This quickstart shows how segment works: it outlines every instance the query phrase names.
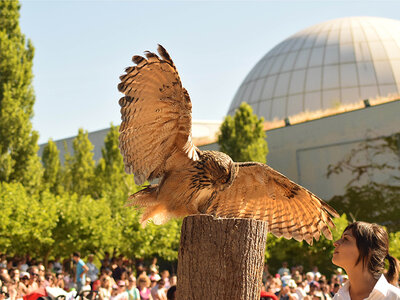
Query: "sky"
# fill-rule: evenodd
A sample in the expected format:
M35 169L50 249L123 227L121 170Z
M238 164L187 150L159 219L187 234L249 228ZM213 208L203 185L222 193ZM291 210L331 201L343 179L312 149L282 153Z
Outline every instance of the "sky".
M400 1L335 1L165 1L40 1L26 0L22 3L20 22L22 32L32 41L35 48L34 67L34 86L36 97L34 109L33 127L40 133L39 143L75 136L80 127L91 132L120 124L119 99L122 95L117 90L119 77L127 66L132 66L131 57L136 54L142 55L145 50L156 52L158 42L165 47L177 66L183 85L189 92L192 102L192 120L197 121L222 121L237 90L247 74L262 57L276 45L296 32L318 23L342 17L357 16L373 16L399 19Z

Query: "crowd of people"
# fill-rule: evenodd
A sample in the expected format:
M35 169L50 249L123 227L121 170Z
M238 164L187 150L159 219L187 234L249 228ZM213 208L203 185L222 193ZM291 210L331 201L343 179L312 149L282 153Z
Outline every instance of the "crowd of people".
M78 295L82 293L91 291L98 299L105 300L164 300L175 299L177 277L166 270L160 271L155 257L150 265L146 267L141 263L135 264L130 260L122 256L110 258L110 254L106 252L99 269L94 263L94 254L89 255L84 261L81 257L80 253L76 252L71 257L60 262L58 257L48 262L46 266L41 262L29 257L19 258L15 257L9 258L4 254L0 254L0 300L6 299L15 300L31 300L46 296L69 295Z
M281 268L274 274L270 274L268 265L265 265L263 273L263 282L261 295L262 299L285 300L331 300L341 286L343 286L348 279L348 276L344 274L342 268L337 268L336 273L329 277L329 278L318 271L318 267L316 266L310 271L304 272L303 266L300 265L289 268L288 263L283 261Z
M102 260L98 261L99 269L94 262L94 255L89 255L83 260L77 251L70 257L61 262L57 256L54 260L48 261L46 265L27 256L23 258L12 258L0 253L0 300L35 300L41 296L54 296L60 291L71 293L75 292L74 296L66 299L71 300L80 293L88 292L97 297L91 297L103 300L164 300L175 299L177 277L166 270L160 271L156 257L148 267L142 263L133 261L122 256L112 257L106 252ZM287 262L283 262L281 268L275 272L270 272L268 265L264 266L260 299L277 300L338 300L337 295L347 291L352 278L347 276L341 267L354 273L354 268L359 268L363 274L373 274L374 284L381 278L378 285L381 289L385 282L382 278L384 271L383 259L380 259L379 269L367 259L368 270L349 258L361 257L356 243L356 239L369 240L363 235L358 236L358 229L351 232L351 226L335 244L334 263L339 266L334 274L328 277L320 273L317 266L308 271L300 265L290 267ZM387 291L396 297L389 298L400 300L400 291L394 287L398 285L399 266L397 260L388 254L388 242L378 254L364 251L364 256L373 258L379 254L389 260L388 279L392 286L387 283ZM363 228L371 225L366 223L353 223ZM367 296L374 287L370 284L366 292ZM375 246L370 246L366 244L364 249L375 249Z
M122 256L110 258L110 254L106 252L99 269L94 263L93 253L83 260L79 253L74 253L72 257L61 262L58 257L48 262L47 267L42 263L28 257L22 258L8 258L4 254L0 256L0 283L2 290L0 300L7 299L15 300L31 294L41 289L49 291L60 289L68 292L75 289L77 293L84 291L96 291L99 299L104 300L160 300L175 299L177 276L170 274L168 270L160 271L155 257L149 266L145 266L141 263L135 264L130 260ZM305 273L302 266L289 267L285 261L276 273L271 274L266 264L263 273L263 282L261 294L261 299L284 300L331 300L340 287L349 279L344 275L342 269L338 268L336 273L329 278L319 272L317 266L311 271Z

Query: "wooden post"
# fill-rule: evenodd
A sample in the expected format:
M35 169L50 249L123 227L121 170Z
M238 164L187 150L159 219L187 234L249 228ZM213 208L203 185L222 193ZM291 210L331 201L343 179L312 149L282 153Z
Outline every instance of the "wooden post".
M267 230L267 222L250 219L217 218L207 215L195 215L187 217L183 220L178 261L177 300L195 300L212 299L259 300L262 278Z

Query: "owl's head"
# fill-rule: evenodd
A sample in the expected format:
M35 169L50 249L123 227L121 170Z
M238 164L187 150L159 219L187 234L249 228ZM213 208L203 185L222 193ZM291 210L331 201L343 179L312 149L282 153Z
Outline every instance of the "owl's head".
M236 164L232 159L228 156L230 160L229 166L227 172L225 173L227 173L224 179L225 181L226 182L222 185L221 186L221 190L223 190L231 186L236 177L238 173L239 169Z
M223 190L230 186L233 182L237 175L238 169L232 159L226 154L221 152L213 151L203 151L202 159L204 162L204 166L207 170L207 172L210 176L210 180L217 189Z

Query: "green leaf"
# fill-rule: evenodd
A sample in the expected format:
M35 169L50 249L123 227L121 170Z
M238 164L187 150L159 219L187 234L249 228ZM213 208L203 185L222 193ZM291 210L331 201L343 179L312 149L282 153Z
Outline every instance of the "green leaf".
M228 116L225 119L220 128L220 133L218 137L218 142L221 151L229 155L233 160L238 162L253 161L265 163L268 152L268 147L265 139L266 137L263 127L263 118L258 118L253 112L251 106L243 102L236 111L234 117Z

